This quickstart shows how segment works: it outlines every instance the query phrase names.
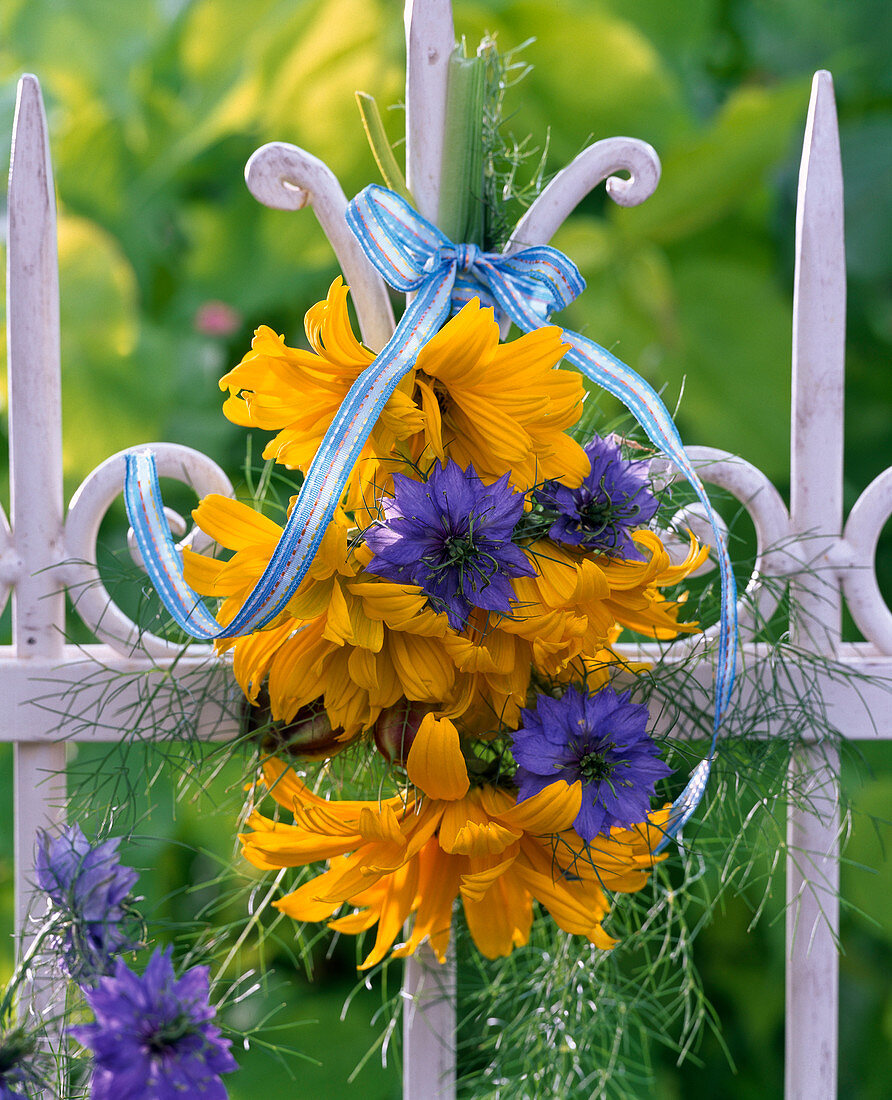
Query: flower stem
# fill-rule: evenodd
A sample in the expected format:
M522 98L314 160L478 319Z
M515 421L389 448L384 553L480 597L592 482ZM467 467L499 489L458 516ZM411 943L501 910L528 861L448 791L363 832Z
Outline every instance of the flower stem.
M373 96L361 91L355 91L355 97L366 136L382 177L387 187L402 197L414 207L416 203L407 186L404 175L397 162L386 134L378 105Z
M56 912L43 924L36 934L30 947L16 967L0 1002L0 1023L4 1020L11 1009L15 993L25 977L32 963L53 931L60 922L60 914Z
M483 108L485 65L481 57L467 58L460 46L450 58L438 219L439 228L454 242L483 245Z

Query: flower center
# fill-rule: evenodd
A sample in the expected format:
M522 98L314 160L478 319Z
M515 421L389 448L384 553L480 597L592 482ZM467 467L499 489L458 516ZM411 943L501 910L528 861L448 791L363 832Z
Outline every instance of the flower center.
M194 1020L186 1013L180 1013L174 1019L158 1024L146 1038L146 1046L151 1053L162 1053L168 1050L181 1039L195 1030Z
M423 372L419 372L419 378L427 384L434 394L441 417L445 417L451 406L451 397L448 388L443 385L438 379ZM413 398L420 403L417 388Z
M618 511L613 501L608 498L592 498L580 508L579 513L582 524L586 529L588 534L597 536L614 523Z
M586 783L603 781L611 776L617 764L606 759L606 755L616 746L611 742L598 751L587 751L578 761L577 766L580 776Z
M475 543L473 525L474 516L470 516L468 533L462 535L449 533L445 534L439 546L422 557L421 561L429 568L432 577L438 578L441 574L454 571L457 575L458 589L459 593L465 593L466 581L470 581L472 590L477 590L488 585L491 577L499 571L499 563L493 555L483 550ZM447 520L443 517L444 527Z
M443 542L443 556L444 566L452 565L472 557L475 553L472 540L462 536L448 536Z

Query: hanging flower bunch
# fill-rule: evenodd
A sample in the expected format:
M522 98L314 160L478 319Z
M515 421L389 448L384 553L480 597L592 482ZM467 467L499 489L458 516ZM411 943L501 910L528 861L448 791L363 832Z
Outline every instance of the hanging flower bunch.
M294 488L283 525L251 506L215 494L192 513L199 527L232 556L222 561L174 547L151 452L128 454L124 496L137 544L163 604L183 631L231 652L235 676L262 728L263 776L242 840L244 856L260 869L320 866L276 905L299 921L325 921L342 933L377 932L364 968L427 943L444 959L459 897L472 938L486 957L505 956L529 939L536 901L562 929L608 949L609 894L641 890L662 848L694 811L706 785L713 749L672 804L658 809L657 785L670 773L653 738L638 675L613 648L624 630L658 641L695 631L672 590L704 562L708 551L692 536L684 561L674 563L655 529L658 507L645 460L583 426L586 383L621 400L654 446L689 482L714 530L721 597L714 730L729 702L735 663L735 590L725 536L667 409L647 381L588 337L549 322L585 288L573 261L549 245L516 247L500 217L499 158L498 118L507 70L492 44L483 43L476 57L451 56L437 225L419 210L373 117L363 113L366 129L388 187L370 184L346 205L344 222L371 268L408 303L390 339L376 355L350 328L347 287L340 278L306 315L307 350L292 348L268 326L257 329L250 352L221 379L225 415L236 424L273 433L262 454ZM355 765L350 783L338 785L324 762L341 754ZM292 818L266 816L266 793ZM522 335L503 342L510 321ZM201 597L219 600L213 614Z
M412 917L410 938L393 953L405 956L426 941L444 959L456 900L460 896L471 934L484 956L501 956L527 941L537 900L560 927L606 949L615 942L601 926L609 911L608 893L637 891L645 884L668 811L651 809L656 782L670 773L648 731L648 714L613 646L623 628L664 640L697 627L679 620L680 603L663 594L703 563L706 551L692 538L686 560L675 565L650 524L658 510L644 461L625 458L619 441L594 437L581 444L569 433L582 414L584 390L579 373L559 367L567 346L558 327L546 326L503 344L491 310L473 298L426 343L387 403L349 478L310 569L281 614L266 628L217 644L233 651L235 676L251 705L267 704L279 732L264 743L290 759L321 760L346 750L374 756L385 767L390 797L376 783L366 799L341 801L315 792L275 754L263 764L265 788L294 819L289 824L254 809L242 840L245 857L261 869L326 863L327 868L276 903L288 915L354 934L378 927L365 968L384 958ZM339 279L305 318L310 351L295 350L268 328L258 329L250 353L222 379L227 417L239 424L275 431L263 456L299 473L306 469L343 398L374 357L353 335L347 312L347 289ZM193 513L199 527L234 554L225 562L185 551L185 580L197 593L220 599L218 622L231 623L271 559L283 529L253 507L211 495Z

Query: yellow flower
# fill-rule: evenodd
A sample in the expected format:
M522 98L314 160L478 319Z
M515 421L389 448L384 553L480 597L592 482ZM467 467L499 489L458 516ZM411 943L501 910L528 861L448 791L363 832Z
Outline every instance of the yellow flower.
M679 633L691 633L700 630L697 622L679 623L676 618L685 599L668 602L659 589L676 585L706 560L709 548L699 544L691 532L689 550L685 560L676 566L672 565L669 555L658 536L650 530L633 531L632 538L647 555L645 562L602 559L598 563L603 570L610 588L610 596L605 602L605 608L623 627L662 640L672 639Z
M475 298L423 346L417 360L415 381L425 418L424 441L427 450L443 463L448 455L464 468L471 464L484 481L491 482L510 470L512 483L524 491L546 479L557 479L570 486L579 486L591 465L581 446L564 433L581 415L584 386L578 372L555 369L566 349L560 328L547 326L502 345L492 309L483 309Z
M347 288L339 276L332 284L326 299L310 308L305 317L305 330L312 352L291 348L271 329L263 325L256 331L251 352L220 380L220 388L230 393L223 407L224 414L236 424L278 432L266 446L262 454L291 469L307 469L351 385L374 358L374 354L362 346L353 333L347 310ZM348 486L347 505L350 510L362 507L364 487L380 482L379 491L387 487L390 470L379 473L379 466L389 458L396 441L418 432L424 420L409 396L415 380L409 375L390 398L359 460L357 474Z
M648 557L643 562L624 562L606 558L589 559L577 551L542 539L526 549L538 572L536 576L513 579L517 601L513 616L476 612L460 636L448 631L441 643L458 670L474 677L466 711L462 712L466 728L492 729L494 724L515 729L521 708L525 706L532 672L559 681L584 678L591 688L607 682L609 665L622 662L613 649L623 627L663 640L698 630L698 624L676 621L682 603L665 599L659 588L676 584L703 561L707 553L693 538L686 560L674 567L658 537L649 531L634 536Z
M454 725L429 715L424 719L410 751L407 768L417 793L376 801L327 801L312 793L293 772L274 759L263 766L266 785L277 802L295 815L291 826L252 811L248 823L253 831L241 836L245 858L262 869L301 866L327 859L329 868L275 903L280 910L300 921L328 920L346 903L355 911L329 921L330 928L353 935L377 926L375 942L361 968L373 966L392 949L407 919L414 917L408 941L392 950L396 957L410 954L426 941L442 963L449 941L454 903L460 895L471 935L483 955L495 959L528 942L535 900L548 910L558 926L607 950L616 942L601 927L610 910L605 890L631 892L641 888L656 858L652 853L667 811L632 829L615 831L586 848L570 827L579 810L582 784L559 781L519 805L509 792L490 786L471 788Z
M360 555L347 551L347 522L339 512L327 531L308 574L282 614L269 628L219 643L220 649L234 649L233 672L246 697L256 703L261 686L267 680L272 716L277 721L292 721L299 709L322 697L332 728L342 728L344 741L371 727L381 710L404 698L439 706L451 699L456 688L457 671L438 641L448 630L447 618L426 607L426 598L417 586L394 584L362 572ZM222 624L231 621L270 558L283 529L245 504L217 495L210 495L192 512L197 525L220 544L237 552L225 563L185 550L184 571L187 582L200 594L224 599L217 618Z
M404 698L427 705L449 718L462 716L465 730L483 736L498 728L515 728L527 696L533 670L558 681L588 676L591 687L607 678L607 664L618 660L612 648L621 625L663 639L698 627L676 622L680 604L664 599L659 586L675 584L700 563L706 551L693 542L686 561L673 567L658 537L646 531L635 536L648 558L641 563L589 558L543 539L527 549L539 572L536 577L514 579L517 599L513 616L475 611L461 634L450 629L445 615L433 612L419 586L389 582L364 571L371 554L366 546L347 551L348 523L341 511L329 527L309 574L273 626L220 646L234 649L233 667L237 681L253 703L266 680L274 720L290 722L300 709L322 697L330 723L348 741L373 725L382 710ZM199 526L220 544L236 552L227 563L185 551L185 578L198 593L224 599L217 618L222 624L231 621L270 558L283 529L245 504L212 494L192 513Z
M561 329L547 326L502 345L492 309L483 309L475 298L425 344L413 370L386 404L348 487L346 507L373 519L375 502L390 488L390 476L404 459L421 462L450 457L464 467L472 464L487 483L510 471L512 483L525 490L544 479L555 479L577 487L591 467L582 447L565 433L581 414L584 387L578 372L555 369L567 347L561 341ZM256 331L250 354L220 380L220 388L230 392L223 411L234 423L278 432L262 454L294 470L307 468L349 388L374 357L354 336L346 307L347 289L339 277L332 284L327 299L308 310L305 327L312 351L292 349L266 325Z

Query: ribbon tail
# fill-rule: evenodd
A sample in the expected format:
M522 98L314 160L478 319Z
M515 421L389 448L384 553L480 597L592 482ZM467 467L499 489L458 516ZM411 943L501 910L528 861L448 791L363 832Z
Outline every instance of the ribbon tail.
M694 770L687 785L673 805L664 836L654 852L660 852L681 829L697 808L705 791L716 749L718 731L723 714L729 704L735 676L737 647L737 602L736 585L725 537L704 486L686 452L676 427L663 402L650 385L630 368L604 349L576 333L564 329L564 340L572 345L566 358L588 377L620 400L630 410L653 443L674 462L688 480L704 507L713 531L720 572L721 608L716 676L713 732L707 757Z
M194 638L209 640L219 636L220 627L215 618L210 614L199 596L186 584L183 574L183 564L164 512L155 458L151 451L127 452L124 491L126 509L146 570L162 602L182 630Z
M656 851L660 851L693 814L703 796L716 749L718 731L723 714L729 704L735 676L737 647L737 607L736 586L725 537L702 482L693 466L670 414L654 389L633 370L605 349L577 333L564 328L563 339L572 347L566 358L589 379L619 399L630 411L655 446L674 462L692 486L704 507L713 531L720 572L721 612L716 676L713 732L707 757L694 770L686 787L674 804L665 835ZM500 271L489 271L487 281L490 291L511 320L524 331L532 331L544 322Z
M707 787L711 765L711 756L700 762L694 769L683 791L673 803L660 841L653 849L653 854L658 854L670 844L693 814L700 802Z
M205 640L245 636L269 624L286 606L309 569L361 452L383 408L401 380L413 366L421 347L448 317L455 272L454 263L428 278L403 316L388 344L352 385L310 465L294 507L272 557L231 624L221 628L184 578L182 561L164 514L154 459L150 453L128 453L124 495L127 512L149 576L162 601L181 629L193 637Z
M720 570L721 606L713 742L709 755L714 752L715 736L723 714L729 703L735 675L737 636L736 586L725 537L704 486L685 450L676 426L660 397L647 382L613 355L590 340L569 330L564 330L564 340L572 346L567 358L590 379L619 399L632 413L651 441L672 460L688 480L704 507L715 537L715 548Z

